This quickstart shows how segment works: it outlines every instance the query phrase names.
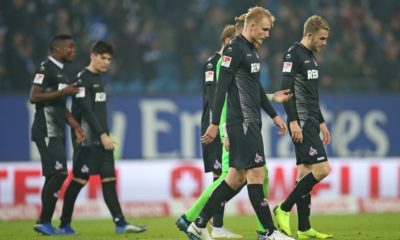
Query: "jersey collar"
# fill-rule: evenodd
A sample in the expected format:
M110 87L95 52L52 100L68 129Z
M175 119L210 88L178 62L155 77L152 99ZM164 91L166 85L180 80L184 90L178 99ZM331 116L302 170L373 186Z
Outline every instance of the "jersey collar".
M238 38L243 40L251 49L255 48L255 46L249 41L242 35L242 34L238 36Z
M60 68L63 69L64 65L64 64L58 61L54 58L51 56L50 56L47 58Z

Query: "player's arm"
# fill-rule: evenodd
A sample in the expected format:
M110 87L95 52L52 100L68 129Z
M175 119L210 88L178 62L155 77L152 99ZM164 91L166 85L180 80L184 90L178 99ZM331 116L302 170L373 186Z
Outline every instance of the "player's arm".
M202 136L201 141L206 144L212 142L216 136L218 132L218 126L220 122L221 115L228 87L233 83L234 73L237 69L240 62L242 58L242 54L238 47L229 46L224 49L224 52L222 58L221 67L219 71L218 81L215 94L212 121L205 134Z
M78 87L72 84L60 90L48 92L41 86L35 84L31 87L29 99L31 103L34 103L47 102L55 100L60 97L68 96L76 94L78 91Z
M107 135L107 129L106 129L101 125L92 109L91 96L90 91L91 91L90 87L86 84L82 83L86 81L78 81L80 82L79 87L79 92L80 93L75 96L76 103L81 107L83 116L88 123L91 128L99 137L103 134L106 133Z
M259 83L260 91L261 105L262 109L270 116L276 126L280 129L278 133L280 135L282 135L286 133L287 132L287 128L285 123L284 122L276 112L266 95L264 93L260 81Z
M283 60L282 79L282 85L281 89L290 89L294 96L288 101L283 104L288 120L292 136L291 137L293 141L301 143L303 140L302 130L298 122L296 111L295 103L295 99L294 84L297 68L299 64L296 60L297 58L295 52L291 52L286 54Z
M204 95L204 105L207 101L210 107L210 113L212 117L213 111L213 105L215 93L215 89L216 81L214 68L211 69L206 69L204 72L205 76L204 83L205 84L204 89L203 95Z
M276 92L272 94L268 94L268 92L266 95L269 101L272 102L279 103L283 103L289 101L293 96L290 89L285 89Z
M323 116L321 109L319 107L319 116L320 130L322 134L322 140L324 144L329 144L331 141L331 135L326 123Z
M81 144L83 141L85 137L84 131L83 130L76 119L75 119L71 113L67 108L66 111L66 117L67 121L69 124L74 130L76 138L76 142L77 144Z

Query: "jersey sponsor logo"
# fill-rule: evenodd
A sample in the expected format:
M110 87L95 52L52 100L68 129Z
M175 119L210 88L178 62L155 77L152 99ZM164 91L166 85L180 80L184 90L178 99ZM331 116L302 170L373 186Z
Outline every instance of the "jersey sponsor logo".
M260 156L257 152L255 158L255 163L259 163L263 162L263 160L262 156Z
M58 86L58 90L61 90L67 87L68 85L64 83L59 83Z
M232 57L227 56L223 56L222 59L221 67L222 66L230 68L229 67L232 60Z
M315 156L317 154L317 150L312 147L310 147L309 152L310 157L311 156Z
M319 73L318 75L318 70L307 70L307 79L318 79Z
M34 79L33 83L38 84L42 84L44 79L44 74L36 74Z
M212 82L214 79L214 71L206 71L205 74L205 82Z
M85 87L79 87L79 91L76 95L76 98L84 98L85 96Z
M260 63L251 63L251 73L255 73L260 71Z
M95 95L95 102L105 102L106 100L106 93L104 92L97 92Z
M282 72L291 72L292 67L293 63L291 62L285 62L284 61L283 66Z

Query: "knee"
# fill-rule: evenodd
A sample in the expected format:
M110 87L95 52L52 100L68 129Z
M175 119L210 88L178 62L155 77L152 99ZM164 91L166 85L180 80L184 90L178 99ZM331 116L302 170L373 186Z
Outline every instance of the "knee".
M330 170L328 165L325 166L317 169L316 168L313 172L314 177L319 181L323 179L329 175Z
M82 185L86 185L88 181L88 179L86 178L76 177L75 176L72 180Z
M116 180L116 177L105 177L107 178L103 178L101 179L102 183L113 182L117 181Z

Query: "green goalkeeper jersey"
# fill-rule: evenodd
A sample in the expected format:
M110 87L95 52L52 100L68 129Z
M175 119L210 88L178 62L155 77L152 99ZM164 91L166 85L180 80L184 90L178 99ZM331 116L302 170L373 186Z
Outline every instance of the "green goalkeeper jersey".
M224 129L226 124L227 110L227 99L225 96L225 99L223 107L221 114L221 116L219 126L219 131L222 142L224 141L225 134L225 130ZM219 76L219 74L222 61L222 56L217 63L216 68L216 79L218 82Z

